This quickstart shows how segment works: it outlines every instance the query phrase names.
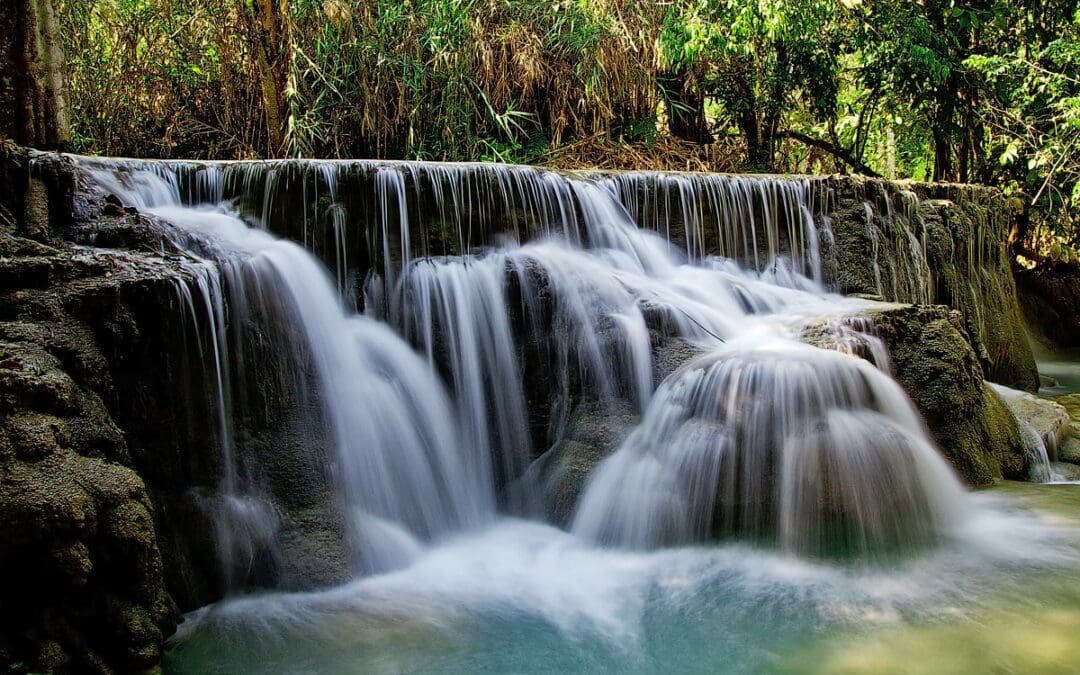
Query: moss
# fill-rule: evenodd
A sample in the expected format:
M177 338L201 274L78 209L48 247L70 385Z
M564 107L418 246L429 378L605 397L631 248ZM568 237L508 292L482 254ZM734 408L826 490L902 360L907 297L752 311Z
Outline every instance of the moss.
M1039 379L1018 304L1016 285L1004 243L1011 215L1000 192L971 186L902 183L844 177L816 178L817 189L828 194L832 242L825 236L824 255L827 278L843 293L880 295L887 302L938 303L958 310L987 379L1018 389L1036 391Z
M1015 419L1001 400L984 382L981 366L964 330L962 317L958 312L939 306L902 306L872 313L874 328L889 348L895 376L924 418L931 434L944 455L967 483L977 486L988 485L1000 477L1021 478L1026 476L1029 461L1023 448Z
M975 443L981 443L981 449L988 450L991 456L997 460L1001 477L1018 480L1026 480L1029 473L1030 458L1024 448L1016 420L1004 402L989 386L984 386L983 404L980 408L980 418L974 426L982 431L982 437L974 439ZM972 449L979 447L972 445Z

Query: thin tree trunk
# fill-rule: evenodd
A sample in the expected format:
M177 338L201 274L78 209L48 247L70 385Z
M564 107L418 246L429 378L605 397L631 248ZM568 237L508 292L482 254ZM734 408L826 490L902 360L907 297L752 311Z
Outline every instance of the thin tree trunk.
M270 156L281 156L285 150L287 127L287 102L285 96L288 76L290 55L288 23L288 0L239 0L247 25L250 46L258 73L260 90L267 129L267 139Z
M887 123L886 130L886 177L892 180L896 180L897 170L896 158L897 156L897 147L895 131L891 118Z
M934 150L934 160L933 181L955 181L953 165L953 146L951 136L943 125L936 125L933 130Z

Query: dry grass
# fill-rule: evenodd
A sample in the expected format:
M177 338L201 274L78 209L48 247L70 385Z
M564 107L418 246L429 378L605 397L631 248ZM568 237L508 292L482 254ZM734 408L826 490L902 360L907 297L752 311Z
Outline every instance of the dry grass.
M546 155L540 162L555 168L572 170L581 169L661 171L735 172L740 169L744 150L741 144L720 142L704 146L670 137L661 137L649 143L628 143L624 141L612 141L603 136L595 136L558 147Z

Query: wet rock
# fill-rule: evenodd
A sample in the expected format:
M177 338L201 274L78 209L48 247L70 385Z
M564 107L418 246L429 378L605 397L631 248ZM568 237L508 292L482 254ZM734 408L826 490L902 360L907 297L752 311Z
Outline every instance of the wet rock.
M1023 446L1016 421L1002 400L984 381L982 368L973 348L960 313L943 306L887 305L880 308L867 310L857 324L869 321L869 330L883 341L889 352L893 374L922 415L933 438L944 455L965 481L972 485L987 485L1000 477L1026 479L1030 459ZM873 351L867 346L850 352L865 357Z
M702 348L682 338L664 337L654 338L653 355L653 375L654 381L657 385L683 365L702 352Z
M1038 374L1020 314L1010 260L1003 245L1009 225L1009 213L999 192L972 186L924 184L869 179L828 177L815 179L817 188L830 194L831 234L823 238L826 275L842 293L878 297L887 301L942 304L958 310L987 379L1018 389L1034 391L1038 388Z
M1071 393L1053 397L1053 401L1064 408L1068 413L1073 423L1080 423L1080 393Z
M1057 459L1061 462L1067 462L1073 464L1080 464L1080 437L1074 435L1067 438L1060 444L1058 448Z
M1054 458L1061 442L1073 433L1071 418L1065 407L1056 402L1041 398L1032 394L997 385L991 385L1020 423L1029 427L1037 434L1050 457Z
M543 509L552 522L564 526L569 524L579 499L594 468L616 450L640 419L626 401L606 405L593 401L583 401L575 407L564 437L530 466L530 472L541 486L544 494Z
M154 281L144 266L130 266L122 253L81 251L62 241L46 241L71 216L68 188L58 187L62 168L44 168L30 180L25 162L0 149L0 174L9 180L0 188L0 205L9 218L0 218L0 527L0 569L12 583L0 584L0 671L21 662L26 670L53 672L137 672L156 665L179 616L167 594L152 507L144 481L130 468L115 462L131 460L128 443L103 398L119 399L97 339L61 302L71 286L116 289L122 280L136 285ZM113 302L86 304L79 309L99 318L113 316L118 295L113 289L100 294ZM155 374L145 361L140 367L148 378ZM124 404L139 408L143 402L131 397ZM35 221L28 225L23 214L33 211Z
M1060 480L1073 481L1080 481L1080 467L1074 462L1067 463L1063 462L1051 462L1051 471L1058 476Z
M1041 265L1033 269L1019 269L1016 273L1016 281L1021 309L1035 336L1050 349L1068 349L1080 346L1080 264L1059 262Z
M1053 397L1053 401L1064 408L1070 416L1071 423L1070 428L1058 445L1056 459L1060 462L1067 462L1073 464L1080 464L1080 392Z
M344 523L339 510L332 506L332 497L328 494L323 505L290 512L283 526L279 542L281 568L278 577L278 587L293 590L311 590L342 584L352 578L355 567L347 549Z

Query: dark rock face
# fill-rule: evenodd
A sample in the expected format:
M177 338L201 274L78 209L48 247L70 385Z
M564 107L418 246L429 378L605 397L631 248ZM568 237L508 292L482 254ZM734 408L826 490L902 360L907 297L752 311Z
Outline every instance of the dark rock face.
M1071 349L1080 347L1080 265L1073 263L1054 263L1016 272L1016 281L1021 308L1025 318L1037 337L1052 349Z
M903 306L871 313L874 332L883 339L889 350L894 376L911 398L924 418L933 437L945 456L970 485L988 485L996 478L1027 479L1030 459L1023 447L1016 421L1000 398L984 381L983 372L959 312L940 306Z
M123 296L140 287L158 302L167 291L167 274L153 261L119 252L106 253L69 246L55 246L20 235L33 234L44 240L49 224L63 225L61 219L38 218L53 208L37 198L49 189L47 184L24 190L34 179L26 177L3 184L2 207L8 218L0 229L0 482L0 568L8 582L0 586L0 668L19 663L34 671L134 672L150 668L159 662L164 639L172 632L179 614L165 589L162 558L155 532L155 511L143 479L129 467L142 448L117 423L110 409L129 392L118 390L92 326L78 319L72 309L108 322L123 320ZM4 175L18 176L19 159L5 147Z

